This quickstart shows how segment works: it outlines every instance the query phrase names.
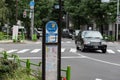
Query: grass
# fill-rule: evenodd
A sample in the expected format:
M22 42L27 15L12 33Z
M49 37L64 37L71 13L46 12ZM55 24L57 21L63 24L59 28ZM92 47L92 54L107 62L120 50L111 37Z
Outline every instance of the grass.
M21 69L16 70L11 77L11 75L8 75L6 80L37 80L37 78L31 75L28 75L26 72L26 70L21 68Z

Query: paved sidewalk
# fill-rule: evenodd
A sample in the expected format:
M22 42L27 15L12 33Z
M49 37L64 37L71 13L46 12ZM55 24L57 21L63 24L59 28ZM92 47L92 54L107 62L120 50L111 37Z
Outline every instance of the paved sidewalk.
M27 40L23 40L20 42L15 42L18 43L34 43L39 42L40 44L41 40L35 41ZM0 40L0 43L14 43L13 40Z
M0 48L0 52L3 52L5 50L2 48Z

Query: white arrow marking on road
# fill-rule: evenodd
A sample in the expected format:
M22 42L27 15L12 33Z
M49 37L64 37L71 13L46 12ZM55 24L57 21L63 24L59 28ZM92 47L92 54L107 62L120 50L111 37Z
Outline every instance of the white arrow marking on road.
M71 48L70 51L71 52L75 53L77 50L75 48Z
M107 49L107 52L110 53L115 54L115 52L109 49Z
M103 80L98 78L97 78L94 80Z
M65 48L61 48L61 52L64 52L65 50Z
M34 50L30 52L32 53L36 53L40 51L42 49L34 49Z
M7 53L11 53L17 51L17 49L15 49L7 51Z
M23 50L16 52L19 53L24 53L28 51L30 49L23 49Z

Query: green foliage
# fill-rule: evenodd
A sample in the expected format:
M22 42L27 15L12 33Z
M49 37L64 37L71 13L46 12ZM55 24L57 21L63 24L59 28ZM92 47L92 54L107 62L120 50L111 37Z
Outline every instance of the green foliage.
M102 3L101 0L78 0L74 2L74 0L65 0L64 3L66 5L64 5L66 12L68 12L73 19L74 25L80 27L78 26L86 24L88 25L93 23L94 20L95 22L96 24L97 22L97 26L100 26L105 24L114 23L116 20L116 3L112 2L108 3Z
M27 68L23 68L17 65L19 64L15 63L14 62L14 61L2 58L0 58L0 80L42 80L42 76L41 78L42 75L40 70L34 71L35 70L31 70L31 71L28 75L28 69ZM32 76L31 74L32 72Z
M32 35L32 40L35 41L37 41L37 35L35 34Z
M115 41L115 36L105 35L104 33L103 38L104 40L111 41Z
M4 33L2 32L0 32L0 40L3 40L4 38Z
M10 60L5 59L1 58L0 59L0 80L5 80L5 79L7 75L8 74L12 76L14 72L18 67L17 64Z
M13 77L8 76L8 79L6 80L37 80L37 78L31 75L29 75L26 73L26 69L22 68L17 69L14 73L13 76Z

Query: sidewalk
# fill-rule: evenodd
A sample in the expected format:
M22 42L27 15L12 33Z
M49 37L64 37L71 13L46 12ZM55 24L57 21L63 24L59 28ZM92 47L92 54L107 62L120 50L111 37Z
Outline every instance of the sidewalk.
M38 42L41 43L41 40L36 41L26 40L21 40L21 42L13 42L13 40L0 40L0 43L7 43L5 44L10 43L24 43L22 44L27 43L34 43Z

